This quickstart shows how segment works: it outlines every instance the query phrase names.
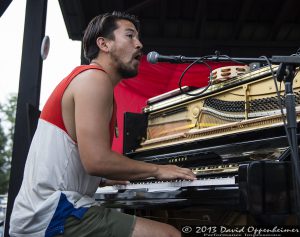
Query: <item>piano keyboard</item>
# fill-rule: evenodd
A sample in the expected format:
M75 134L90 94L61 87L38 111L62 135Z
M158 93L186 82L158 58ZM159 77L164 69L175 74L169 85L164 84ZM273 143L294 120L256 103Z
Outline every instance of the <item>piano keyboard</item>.
M127 185L119 185L103 187L97 189L96 193L115 193L121 190L144 190L148 192L155 192L174 191L184 187L196 187L215 186L232 185L236 184L235 176L227 176L229 177L207 178L202 178L191 181L185 180L165 181L151 180L153 179L137 182L133 182Z

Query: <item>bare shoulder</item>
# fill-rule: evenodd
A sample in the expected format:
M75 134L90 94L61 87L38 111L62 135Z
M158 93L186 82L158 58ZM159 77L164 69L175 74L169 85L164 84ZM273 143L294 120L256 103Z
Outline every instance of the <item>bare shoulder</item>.
M83 72L74 78L70 85L70 91L74 100L74 102L78 104L80 102L94 106L99 106L99 103L102 103L106 105L112 104L113 98L113 92L114 88L110 78L106 73L100 70L95 69L91 69Z
M113 86L111 81L108 75L103 71L95 69L91 69L83 72L79 74L79 75L75 77L72 83L72 87L75 93L76 92L81 93L86 92L87 89L90 93L97 92L103 92L101 93L109 92L113 90Z
M80 133L76 132L76 127L80 127L82 122L83 127L87 127L86 124L92 124L95 126L93 122L95 117L98 121L99 120L97 116L104 114L110 114L112 109L113 93L113 88L110 79L106 73L100 70L92 69L93 70L88 70L81 73L74 78L64 93L62 100L62 111L64 123L68 132L73 139L77 140ZM110 119L105 117L104 119L108 120Z

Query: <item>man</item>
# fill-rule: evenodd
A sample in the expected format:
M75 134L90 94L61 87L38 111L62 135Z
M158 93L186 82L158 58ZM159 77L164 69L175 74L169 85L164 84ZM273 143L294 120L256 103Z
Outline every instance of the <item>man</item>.
M85 55L90 61L90 65L85 65L75 68L57 87L48 100L41 114L36 132L32 141L25 168L23 182L12 212L10 234L12 236L81 236L135 236L147 237L180 236L180 232L171 226L150 220L125 214L114 210L104 208L96 204L93 196L100 182L106 179L119 181L141 179L152 177L162 180L183 179L191 180L196 179L191 170L171 165L157 165L131 160L111 150L111 146L115 122L116 109L113 93L114 88L122 78L129 78L137 75L139 63L142 55L142 46L138 34L138 21L132 16L117 12L101 15L94 18L87 27L83 40Z

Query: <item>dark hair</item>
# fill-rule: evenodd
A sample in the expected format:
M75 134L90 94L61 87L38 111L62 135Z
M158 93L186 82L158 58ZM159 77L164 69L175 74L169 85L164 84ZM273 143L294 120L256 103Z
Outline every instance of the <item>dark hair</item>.
M85 58L90 61L95 58L96 58L99 52L99 49L97 45L96 41L98 37L105 37L114 40L114 36L113 31L118 28L116 22L119 20L127 20L133 23L138 32L139 30L139 21L134 15L126 14L128 13L118 12L115 11L111 13L106 13L95 17L91 20L86 29L84 33L83 40L83 46L84 54Z

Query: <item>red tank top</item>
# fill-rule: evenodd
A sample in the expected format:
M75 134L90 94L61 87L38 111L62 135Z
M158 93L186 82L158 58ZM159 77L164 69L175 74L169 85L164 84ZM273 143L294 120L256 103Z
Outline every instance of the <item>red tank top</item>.
M93 69L95 69L100 70L105 72L103 69L97 66L91 65L82 65L77 67L76 67L70 74L59 83L50 96L47 101L41 113L40 118L51 123L52 124L58 127L64 131L69 135L66 129L63 121L62 112L62 98L65 91L68 86L75 77L82 72L86 70ZM110 131L111 145L113 138L116 121L116 105L115 100L114 98L113 113L110 123Z

